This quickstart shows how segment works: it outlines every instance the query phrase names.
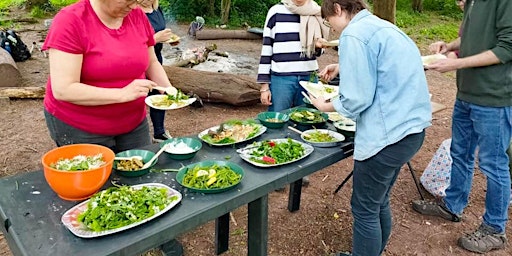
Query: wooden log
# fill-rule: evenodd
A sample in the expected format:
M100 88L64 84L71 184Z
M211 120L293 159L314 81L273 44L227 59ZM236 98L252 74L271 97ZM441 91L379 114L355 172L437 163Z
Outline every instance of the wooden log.
M45 92L45 87L3 87L5 88L0 88L0 97L7 97L13 99L13 98L22 99L37 99L44 98Z
M260 99L260 91L261 85L255 82L255 78L248 76L238 75L223 73L219 73L169 66L164 66L164 69L173 85L186 93L192 92L198 95L205 102L210 102L225 103L237 106L250 105L258 103Z
M245 30L232 30L212 29L204 29L196 31L196 39L199 40L225 39L248 39L253 40L262 38L262 36L257 34L248 32Z
M0 87L15 87L20 86L21 82L21 75L11 55L7 51L0 47Z

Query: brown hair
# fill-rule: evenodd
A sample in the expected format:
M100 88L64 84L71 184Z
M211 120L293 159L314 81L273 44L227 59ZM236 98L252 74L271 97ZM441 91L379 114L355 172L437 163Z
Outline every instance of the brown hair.
M338 4L341 8L342 10L346 10L350 15L354 15L358 13L358 12L362 10L367 9L367 5L364 0L324 0L321 7L321 14L322 18L330 17L336 15L335 8L335 4Z

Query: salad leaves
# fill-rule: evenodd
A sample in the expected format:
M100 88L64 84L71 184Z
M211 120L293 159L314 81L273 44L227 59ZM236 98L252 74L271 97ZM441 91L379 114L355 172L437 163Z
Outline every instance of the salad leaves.
M83 224L88 228L96 232L114 229L129 225L141 221L154 215L162 210L172 202L178 200L178 196L168 196L166 188L147 187L143 187L139 189L135 189L129 186L114 186L95 194L88 203L85 211L78 215L77 220Z
M102 154L96 154L98 155L90 156L78 155L70 159L61 158L57 162L50 164L50 167L54 168L58 170L73 171L83 171L98 168L105 164Z
M267 140L260 142L255 142L259 144L259 145L256 149L250 152L251 160L262 164L266 164L270 165L284 163L297 159L303 156L305 151L303 145L289 138L284 142L278 142Z
M186 173L183 178L183 185L193 188L200 189L219 189L229 187L238 184L242 178L242 175L235 172L228 166L220 166L216 164L210 166L201 166L197 165Z

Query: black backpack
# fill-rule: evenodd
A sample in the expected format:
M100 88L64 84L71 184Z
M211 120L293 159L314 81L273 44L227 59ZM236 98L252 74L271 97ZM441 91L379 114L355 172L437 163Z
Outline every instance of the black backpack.
M19 62L24 61L30 58L31 54L27 47L27 45L23 43L23 42L19 36L12 30L7 30L9 31L0 31L0 46L5 49L6 42L9 42L10 49L10 53L15 62Z

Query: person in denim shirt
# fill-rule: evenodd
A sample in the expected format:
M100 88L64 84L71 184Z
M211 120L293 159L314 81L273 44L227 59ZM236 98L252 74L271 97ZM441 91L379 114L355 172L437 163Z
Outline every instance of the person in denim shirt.
M420 53L414 42L396 26L371 14L363 0L324 0L321 8L322 16L333 29L341 32L339 40L339 64L331 64L319 73L323 79L330 80L339 73L340 77L339 97L327 102L322 98L312 99L314 105L321 111L336 111L342 115L355 120L357 129L355 134L354 151L353 189L351 203L354 220L353 229L352 254L368 256L379 255L383 252L391 232L392 222L389 198L391 189L403 165L410 160L420 148L423 142L426 128L431 125L431 108L426 78L424 72Z
M512 132L512 20L509 16L512 12L512 1L508 0L485 1L481 0L467 0L465 5L462 36L451 42L438 44L435 52L442 53L459 49L459 58L440 60L425 67L440 72L457 71L457 93L453 111L452 124L452 140L450 153L453 160L449 187L446 191L446 197L437 202L418 200L413 202L413 209L424 215L432 215L456 222L461 221L463 211L469 202L475 164L476 149L478 148L478 166L486 177L487 183L485 199L485 211L480 225L474 232L460 237L457 243L464 249L475 252L482 253L506 247L507 241L505 230L508 217L508 210L511 185L509 166L509 157L506 152L509 146Z

